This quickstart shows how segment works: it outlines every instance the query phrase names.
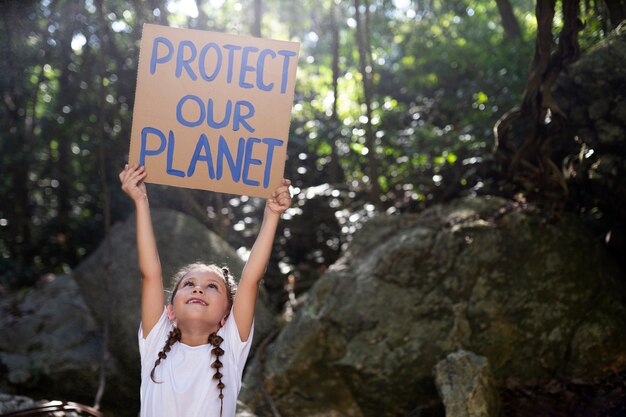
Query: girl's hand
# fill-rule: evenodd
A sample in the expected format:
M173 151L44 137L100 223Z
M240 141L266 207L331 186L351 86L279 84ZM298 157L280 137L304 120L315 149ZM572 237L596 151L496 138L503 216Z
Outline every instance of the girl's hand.
M291 181L287 179L282 179L282 184L274 191L272 195L267 201L265 208L276 214L282 214L287 208L291 207L292 201L290 192L289 188Z
M147 199L147 190L144 182L143 182L147 175L143 166L139 167L136 163L130 166L126 163L124 170L119 175L120 181L122 185L122 189L135 203Z

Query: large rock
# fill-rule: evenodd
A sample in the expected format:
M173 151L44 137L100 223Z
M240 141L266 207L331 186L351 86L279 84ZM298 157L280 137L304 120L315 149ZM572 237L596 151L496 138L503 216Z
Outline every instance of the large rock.
M313 416L331 412L338 416L401 416L439 402L432 375L433 365L450 353L462 348L486 357L499 384L505 384L508 378L528 382L550 377L579 378L591 377L626 368L624 322L626 311L621 293L613 285L621 272L577 219L567 215L557 222L545 221L541 213L498 198L483 197L466 199L429 209L420 216L379 217L367 223L343 257L318 281L295 316L264 355L256 356L241 397L257 415L271 415L268 402L283 415Z
M115 358L136 377L136 392L139 392L139 370L140 364L137 343L137 333L140 320L140 276L138 265L135 231L135 217L133 214L126 222L114 225L110 235L110 242L106 241L74 271L74 276L86 301L101 325L108 319L111 334L109 348ZM231 246L196 220L182 213L164 209L152 209L152 218L164 276L164 285L168 290L171 286L170 279L179 268L187 264L198 261L228 266L238 280L243 268L244 263ZM274 319L261 298L257 304L255 320L255 344L259 344L274 326Z
M48 275L28 291L4 295L0 301L0 390L22 392L42 392L55 398L90 403L95 396L98 386L98 375L103 349L102 336L72 277ZM114 384L109 386L108 394L125 397L123 387L126 375L120 372L114 360L109 360L107 370L110 381L115 380Z
M622 266L626 265L626 261L621 255L626 252L626 165L626 65L626 20L608 36L588 51L564 73L558 79L554 95L560 109L568 117L568 128L577 141L554 140L553 146L558 147L568 143L575 145L575 149L566 151L570 156L566 159L570 188L577 204L593 211L598 229L606 233L609 246L621 258Z
M23 396L11 395L0 392L0 413L2 414L6 413L13 412L25 409L30 408L36 405L35 401L30 398Z

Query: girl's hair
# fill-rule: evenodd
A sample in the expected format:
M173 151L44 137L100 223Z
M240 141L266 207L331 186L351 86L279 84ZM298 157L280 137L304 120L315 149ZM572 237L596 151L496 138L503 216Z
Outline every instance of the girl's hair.
M173 304L179 285L183 278L190 272L196 270L209 270L215 272L223 277L226 288L226 292L228 303L228 313L231 310L236 290L236 283L234 278L226 266L220 267L214 264L193 263L182 268L173 276L172 280L173 284L170 299L170 304ZM220 372L223 365L219 358L224 354L224 350L220 346L224 339L215 332L208 335L208 343L213 346L212 353L217 357L211 366L216 371L212 378L218 381L217 386L219 390L220 408L220 416L222 415L223 403L223 389L226 387L222 381L223 374ZM175 326L171 331L163 348L159 353L156 361L150 375L152 380L156 383L155 374L156 367L165 359L173 344L181 340L181 331Z

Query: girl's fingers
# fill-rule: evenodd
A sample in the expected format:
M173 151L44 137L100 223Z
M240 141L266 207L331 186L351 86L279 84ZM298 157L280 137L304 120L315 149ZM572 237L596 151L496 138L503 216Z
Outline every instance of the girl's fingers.
M129 166L129 164L125 164L123 171L120 174L120 179L122 182L126 181L129 176L133 171L132 167Z
M137 176L142 175L140 174L145 173L145 169L142 167L140 168L135 170L130 173L128 179L133 181L135 180Z
M270 198L268 202L276 204L282 207L285 206L289 206L291 203L291 198L287 195L278 195L278 196Z
M118 175L122 184L122 188L134 187L138 186L140 182L146 178L147 174L144 166L138 166L138 164L134 164L130 165L129 164L125 164L124 170Z
M138 164L134 164L130 165L127 164L125 167L125 171L130 172L128 173L133 173L139 170L145 169L145 167L143 166L139 166Z
M289 188L287 187L280 187L276 189L273 194L274 197L278 196L282 194L289 194Z
M291 181L283 178L281 181L281 185L277 187L274 191L272 195L275 196L283 192L289 191L289 186L291 185Z

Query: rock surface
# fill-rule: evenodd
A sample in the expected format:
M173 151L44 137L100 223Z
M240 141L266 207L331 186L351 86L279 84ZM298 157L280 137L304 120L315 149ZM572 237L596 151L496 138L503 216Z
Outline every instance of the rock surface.
M16 411L21 410L35 406L36 404L31 398L23 396L13 395L7 394L0 392L0 414L2 414Z
M613 252L622 259L622 265L626 265L622 255L626 250L626 183L626 92L626 35L626 22L622 22L611 34L588 51L563 74L559 77L554 95L562 112L567 116L570 130L576 137L575 149L567 160L566 170L577 204L591 208L599 207L604 216L595 216L601 230L608 234L607 239Z
M50 384L50 392L78 392L93 397L97 388L97 378L103 346L101 334L73 279L69 276L47 275L33 288L21 293L4 296L0 301L0 367L7 372L0 372L0 387L4 389L17 388L27 390L42 388ZM112 362L110 372L115 372L115 366Z
M538 211L497 198L482 197L462 200L429 209L419 216L380 217L368 222L341 259L314 285L306 300L272 346L253 360L241 398L257 415L270 415L269 402L283 415L313 416L332 412L339 416L405 415L439 401L431 372L435 363L458 349L470 350L487 358L499 385L510 379L528 382L558 375L565 378L586 378L626 368L624 322L626 315L622 294L613 284L622 273L583 227L579 219L564 215L560 222L547 222Z
M434 367L435 380L439 394L444 404L446 412L446 417L497 417L500 409L500 403L495 381L489 367L487 359L463 350L449 354L445 359L438 362Z

